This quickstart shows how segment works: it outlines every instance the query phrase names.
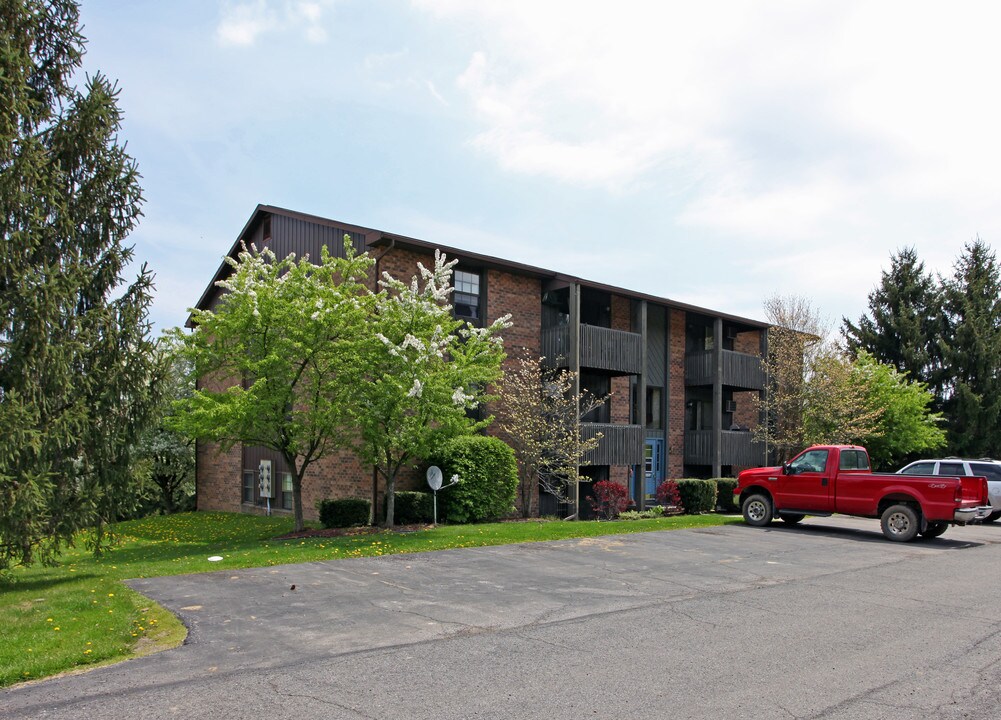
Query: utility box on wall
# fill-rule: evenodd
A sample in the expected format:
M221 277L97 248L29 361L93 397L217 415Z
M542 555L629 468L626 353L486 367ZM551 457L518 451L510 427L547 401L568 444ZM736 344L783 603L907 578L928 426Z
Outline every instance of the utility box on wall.
M272 465L270 460L261 460L259 467L259 496L263 498L274 498L272 478Z

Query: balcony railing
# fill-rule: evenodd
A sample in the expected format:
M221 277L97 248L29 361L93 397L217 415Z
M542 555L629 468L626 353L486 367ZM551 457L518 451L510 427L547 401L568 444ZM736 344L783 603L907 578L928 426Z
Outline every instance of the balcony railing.
M748 390L762 390L765 385L765 373L759 356L726 350L722 350L722 385ZM713 384L715 373L713 351L699 351L686 354L685 361L685 384L689 386L701 386Z
M764 445L752 439L752 433L745 431L721 431L721 465L730 466L752 467L764 464L765 460ZM687 430L685 434L684 453L684 463L694 465L713 465L713 434L711 430Z
M600 370L620 375L635 375L641 372L643 346L641 334L590 325L581 324L580 364L583 369ZM570 326L562 325L556 327L544 328L541 333L541 351L546 360L546 364L551 367L570 367Z
M638 425L595 423L581 423L581 439L590 439L600 432L602 436L596 449L586 454L582 460L582 465L637 465L643 462L645 441L643 427Z

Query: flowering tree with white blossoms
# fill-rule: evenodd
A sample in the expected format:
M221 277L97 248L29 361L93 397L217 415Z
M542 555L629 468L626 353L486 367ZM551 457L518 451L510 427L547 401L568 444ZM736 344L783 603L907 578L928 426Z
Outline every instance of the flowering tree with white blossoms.
M302 480L310 464L347 446L350 420L345 411L350 385L357 376L357 364L376 298L364 283L373 261L366 255L355 256L350 243L345 241L346 258L332 257L324 246L319 264L291 255L279 261L269 249L243 248L237 259L227 258L233 274L218 284L225 292L214 310L193 310L194 332L182 337L185 354L193 361L196 377L212 380L223 390L203 387L176 404L173 426L190 436L218 442L224 451L237 443L262 446L279 452L292 472L295 530L303 529Z
M602 437L600 433L585 439L581 433L581 418L608 401L610 396L597 396L583 389L575 394L576 375L572 370L545 368L542 358L527 356L519 358L518 364L506 371L497 393L496 409L499 428L504 439L514 450L519 472L519 493L522 515L530 518L539 489L549 493L562 502L567 501L567 491L581 480L580 467L586 455L597 448Z
M363 460L373 465L386 484L386 526L393 525L396 478L402 468L433 453L443 440L482 429L490 420L472 420L468 412L484 401L486 388L499 377L504 354L500 331L510 326L508 315L481 329L453 317L450 301L452 268L457 264L436 251L434 267L430 269L418 264L420 277L414 277L409 285L384 272L364 343L359 349L357 381L352 384L353 400L348 404L356 431L354 449Z

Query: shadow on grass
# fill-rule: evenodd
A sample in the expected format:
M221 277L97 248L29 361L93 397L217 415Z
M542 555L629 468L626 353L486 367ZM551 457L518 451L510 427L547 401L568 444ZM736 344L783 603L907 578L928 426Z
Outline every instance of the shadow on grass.
M22 577L0 576L0 593L7 591L13 592L22 591L38 591L50 589L65 584L75 583L79 581L100 578L100 575L93 573L74 573L56 577Z

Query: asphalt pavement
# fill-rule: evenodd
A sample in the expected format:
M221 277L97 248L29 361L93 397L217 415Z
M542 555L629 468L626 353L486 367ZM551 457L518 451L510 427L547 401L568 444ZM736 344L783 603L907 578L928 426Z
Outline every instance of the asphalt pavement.
M306 719L595 718L997 718L1001 711L1001 525L950 529L941 538L901 544L883 540L878 521L819 517L793 527L752 528L743 525L303 564L131 581L131 586L176 612L191 630L185 646L118 665L0 691L1 718L285 718Z

